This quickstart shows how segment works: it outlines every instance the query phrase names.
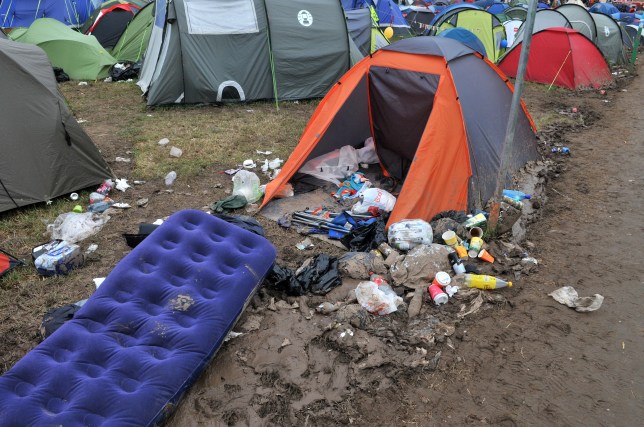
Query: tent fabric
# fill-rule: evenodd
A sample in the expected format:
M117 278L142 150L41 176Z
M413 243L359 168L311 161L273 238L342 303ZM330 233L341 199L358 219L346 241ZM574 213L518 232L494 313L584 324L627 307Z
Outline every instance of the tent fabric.
M504 11L503 13L507 16L513 19L524 21L526 20L527 16L527 8L522 5L515 5L517 6L512 6Z
M137 62L141 61L148 46L152 30L154 15L154 3L149 3L140 10L128 24L111 52L112 56L119 62L126 61Z
M572 28L571 24L563 14L555 10L546 9L548 10L536 10L533 32L533 35L538 32L548 28ZM525 30L525 26L521 26L515 36L513 47L522 42Z
M507 44L509 46L513 46L515 37L520 28L524 21L516 20L510 20L503 23L504 28L505 28Z
M525 80L572 89L595 88L606 86L612 82L612 77L609 68L600 51L592 42L575 30L563 28L548 28L533 35L526 72ZM499 68L510 77L516 76L521 48L519 44L512 48L499 63Z
M351 65L351 44L342 7L336 0L232 0L228 1L176 0L168 4L163 0L156 0L155 21L138 85L147 96L148 105L179 103L208 103L235 100L244 101L262 99L292 100L323 96Z
M507 8L508 10L509 6L508 4L495 1L493 4L486 9L489 12L493 14L497 14L504 13Z
M53 66L61 68L68 74L71 79L80 80L93 80L107 77L110 68L116 61L98 42L94 36L84 35L75 31L58 21L48 18L42 18L37 20L23 33L13 40L20 42L40 46L46 53Z
M486 11L482 10L461 9L449 16L439 24L437 34L450 28L463 28L472 32L481 42L484 45L487 57L495 63L503 52L502 41L506 39L504 27L498 19L492 14Z
M563 14L569 21L572 27L592 41L595 41L597 36L597 31L594 20L586 8L575 4L565 4L556 8L555 10Z
M431 25L438 26L452 15L462 10L469 9L482 10L482 8L474 4L462 3L457 4L452 4L444 8L438 13L437 13L432 22Z
M439 33L439 36L453 39L458 41L462 43L473 50L479 53L483 56L486 56L486 52L485 47L479 39L470 31L464 28L453 28L446 30Z
M626 63L626 56L623 47L622 37L620 27L618 23L614 19L607 15L599 13L590 13L595 23L597 35L595 43L609 63L618 65Z
M409 28L409 26L397 4L392 0L341 0L342 7L346 10L349 10L363 8L372 8L377 16L377 25L381 27L386 27Z
M110 0L103 3L90 17L83 25L80 30L82 33L94 35L102 46L108 50L114 47L128 24L138 12L146 3L141 0Z
M100 0L2 0L0 3L0 27L5 28L28 27L36 20L42 18L50 18L61 22L66 25L78 27L83 24L94 10Z
M625 25L624 29L629 38L632 42L632 46L633 45L635 44L635 40L637 37L638 31L638 27L634 25ZM644 32L641 36L640 41L640 46L644 46Z
M24 262L16 258L12 255L8 253L1 249L0 250L0 278L9 273L13 269L19 266L24 265Z
M371 15L368 9L360 9L346 10L345 13L348 31L359 50L365 56L371 53L371 47L372 43L371 39L372 29L372 24Z
M322 100L309 122L298 144L276 178L267 185L263 208L308 160L346 145L360 147L366 138L373 136L377 153L384 171L391 176L404 179L396 205L389 219L390 224L406 218L431 219L436 213L447 210L465 210L483 206L492 195L500 163L500 156L513 90L506 78L490 61L455 40L439 37L418 37L399 41L367 57L347 72ZM524 107L523 114L519 114L512 156L511 173L538 157L533 124ZM450 52L450 58L443 56L442 52ZM512 182L509 174L505 182Z
M113 175L99 151L71 114L59 92L52 68L46 54L39 47L0 39L0 73L3 77L0 81L1 104L0 127L6 137L0 139L0 212L44 201L98 184Z
M620 12L615 6L609 3L604 3L598 2L589 8L589 12L594 13L598 13L610 16L616 15L619 16Z

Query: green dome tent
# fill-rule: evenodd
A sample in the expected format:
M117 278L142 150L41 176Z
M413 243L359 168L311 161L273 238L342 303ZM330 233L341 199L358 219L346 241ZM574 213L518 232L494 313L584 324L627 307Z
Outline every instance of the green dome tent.
M127 27L112 50L112 55L119 61L128 61L137 62L141 60L148 46L154 18L154 3L150 3L140 10L129 23Z
M110 68L116 61L98 42L94 36L89 36L78 33L57 20L46 18L37 19L27 30L15 36L14 40L23 43L36 45L44 50L53 66L62 68L68 74L71 79L82 80L93 80L107 77Z

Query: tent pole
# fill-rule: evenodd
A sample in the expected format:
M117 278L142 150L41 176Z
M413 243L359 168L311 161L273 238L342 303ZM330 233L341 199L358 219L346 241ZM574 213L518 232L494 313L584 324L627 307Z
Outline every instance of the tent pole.
M502 194L505 184L506 177L511 160L512 152L512 148L518 114L521 107L521 98L524 82L524 78L527 66L536 12L537 0L529 0L529 5L525 24L526 26L522 43L517 73L515 81L514 90L507 125L505 137L502 147L500 159L500 166L496 181L495 193L491 202L490 215L488 223L488 230L493 233L496 232L499 217Z

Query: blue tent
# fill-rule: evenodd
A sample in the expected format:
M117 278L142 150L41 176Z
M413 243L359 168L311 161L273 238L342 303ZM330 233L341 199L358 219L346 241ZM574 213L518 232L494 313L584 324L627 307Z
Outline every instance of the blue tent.
M405 19L398 5L392 0L341 0L344 9L349 10L373 6L379 20L379 26L384 27L392 26L393 27L402 27L409 28L409 25Z
M499 14L504 12L509 6L508 4L499 2L496 2L486 9L488 10L487 11L493 14Z
M596 13L600 13L611 16L616 19L619 19L620 12L616 7L609 3L595 3L589 10L589 12Z
M0 0L0 27L4 28L29 27L36 19L45 17L58 20L69 26L79 26L83 24L98 5L102 3L102 0Z
M439 37L444 37L453 39L458 41L481 54L482 56L486 57L486 50L483 44L480 40L475 34L468 30L464 28L457 28L459 27L446 30L439 33Z

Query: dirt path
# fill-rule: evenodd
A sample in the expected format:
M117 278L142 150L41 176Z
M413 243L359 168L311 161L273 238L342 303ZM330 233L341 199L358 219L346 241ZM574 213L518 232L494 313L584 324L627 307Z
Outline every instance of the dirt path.
M644 227L644 180L641 173L644 156L644 113L642 100L644 81L640 76L610 104L603 120L588 130L568 135L573 156L561 178L550 183L550 198L543 220L533 229L531 239L537 246L536 256L542 261L539 273L523 281L516 297L512 299L514 307L480 319L468 329L464 340L458 343L456 352L464 361L451 372L438 372L419 387L406 388L403 393L410 403L401 419L419 425L485 423L500 425L639 425L644 417L644 351L642 306L644 266L641 250ZM579 313L555 302L546 294L563 285L575 286L581 296L599 293L606 297L600 310L593 313ZM374 406L385 403L374 398Z

